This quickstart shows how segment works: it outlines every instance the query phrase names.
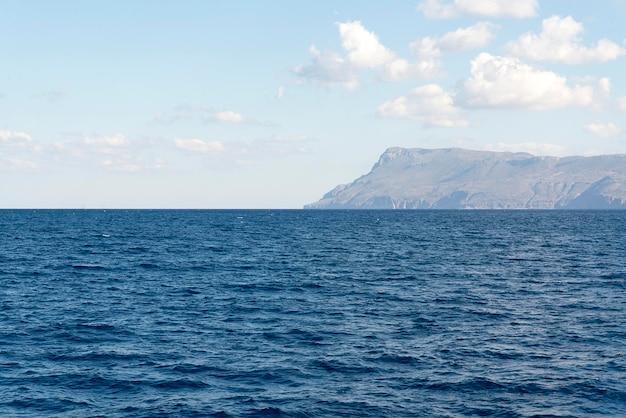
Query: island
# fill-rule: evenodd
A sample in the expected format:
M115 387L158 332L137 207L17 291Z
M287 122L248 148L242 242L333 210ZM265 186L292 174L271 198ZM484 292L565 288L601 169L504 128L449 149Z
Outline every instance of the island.
M436 149L406 148L392 147L384 152L369 173L348 184L339 185L325 195L317 202L305 205L304 209L626 209L626 154L558 157L506 152L478 151L456 148Z

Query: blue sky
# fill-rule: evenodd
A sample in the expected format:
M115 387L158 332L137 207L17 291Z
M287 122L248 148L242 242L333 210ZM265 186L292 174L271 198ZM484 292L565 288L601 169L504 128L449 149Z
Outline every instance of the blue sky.
M46 1L0 0L0 208L297 208L318 199L337 184L349 182L366 173L386 148L394 146L425 148L459 147L479 150L522 151L540 155L591 155L626 152L626 55L626 0L452 0L304 2L282 1Z

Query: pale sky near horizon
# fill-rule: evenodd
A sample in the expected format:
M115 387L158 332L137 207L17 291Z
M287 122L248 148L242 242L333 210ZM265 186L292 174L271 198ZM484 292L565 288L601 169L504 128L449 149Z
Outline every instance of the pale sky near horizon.
M626 0L400 0L292 1L0 0L0 208L299 208L318 199L338 184L347 183L366 173L388 147L427 148L459 147L478 150L523 151L538 155L592 155L626 152Z

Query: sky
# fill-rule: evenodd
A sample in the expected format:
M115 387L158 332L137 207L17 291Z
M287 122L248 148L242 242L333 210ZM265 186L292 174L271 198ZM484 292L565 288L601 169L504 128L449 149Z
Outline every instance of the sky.
M626 153L626 0L396 0L288 1L28 0L0 0L0 208L299 208L318 199L338 184L348 183L368 172L386 148L461 148L560 156Z

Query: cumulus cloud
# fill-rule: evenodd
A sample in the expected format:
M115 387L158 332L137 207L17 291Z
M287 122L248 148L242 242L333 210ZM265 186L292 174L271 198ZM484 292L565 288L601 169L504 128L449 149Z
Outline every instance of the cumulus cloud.
M556 144L532 142L518 143L508 143L498 142L494 144L487 144L485 147L486 150L491 151L521 152L525 152L537 155L537 154L544 155L564 155L567 148L561 145Z
M223 151L224 147L222 143L218 141L204 141L196 138L186 139L178 138L174 140L174 146L180 149L191 152L205 154L218 153Z
M422 122L424 127L440 126L441 127L464 127L468 126L468 122L461 117L461 110L454 105L454 100L453 95L447 92L440 86L436 84L429 84L412 90L408 95L398 97L379 106L377 114L381 117L388 117L408 119Z
M539 8L538 0L455 0L451 3L438 0L425 0L418 5L418 10L422 12L426 17L436 19L444 19L453 18L465 15L481 16L493 18L505 17L524 18L532 17L536 16Z
M617 107L619 110L626 111L626 96L624 96L617 99Z
M339 23L338 26L344 49L348 51L347 60L359 68L377 68L383 66L396 58L394 53L381 44L377 35L365 29L359 20L353 22Z
M415 62L399 57L392 51L383 45L375 33L367 30L360 21L337 23L343 48L347 52L345 57L331 50L319 51L315 46L311 46L310 51L312 57L309 63L296 67L292 70L301 80L323 85L343 87L347 89L354 89L358 87L358 73L362 70L375 70L384 79L393 81L406 79L412 77L431 77L436 74L440 63L427 56Z
M215 113L211 116L214 121L220 122L226 122L238 124L245 122L244 117L239 113L232 111L220 111Z
M292 70L294 74L303 80L322 85L339 86L351 90L356 88L358 83L356 67L335 52L330 50L320 51L313 45L308 49L312 56L309 63L296 67Z
M0 130L0 145L12 146L19 147L23 147L29 144L33 143L33 138L29 134L22 132L10 131L4 130Z
M277 100L282 100L284 96L285 90L284 86L279 86L277 90L276 96L275 96Z
M379 40L378 36L372 32L367 30L358 20L353 22L339 23L338 25L343 47L348 52L347 57L347 61L357 69L377 69L381 71L382 77L388 80L400 80L415 76L431 76L435 68L432 62L426 60L412 63L405 59L397 57L396 54L384 46Z
M622 129L614 124L612 123L605 123L595 122L584 126L584 131L591 134L604 138L609 138L617 136L622 133Z
M4 130L0 130L0 170L5 171L25 171L37 169L39 165L33 159L42 151L42 147L35 142L31 135L24 132Z
M493 32L498 26L488 22L479 22L474 25L447 33L440 37L427 37L416 40L410 43L410 48L415 55L419 58L417 62L414 66L421 66L419 73L424 74L435 75L439 72L443 64L440 58L447 54L481 47L485 46L493 37Z
M575 21L571 16L565 17L553 16L542 21L542 30L541 34L528 33L524 34L516 41L510 42L507 47L510 53L521 58L536 61L542 61L559 62L569 64L581 64L614 60L626 54L626 50L610 40L602 39L593 47L585 47L580 36L584 31L583 24Z
M479 22L471 26L465 28L461 28L445 34L439 38L425 37L410 44L412 50L414 50L418 55L426 57L438 57L449 53L478 48L485 46L493 37L493 32L498 26L489 22Z
M553 109L574 106L593 106L597 104L597 99L605 97L610 84L607 79L601 79L596 86L576 84L572 86L568 85L565 78L553 72L537 69L513 57L494 56L487 53L480 53L471 63L471 77L462 82L459 95L460 101L464 107L475 108L487 108L491 107L508 108L517 108L539 110Z

